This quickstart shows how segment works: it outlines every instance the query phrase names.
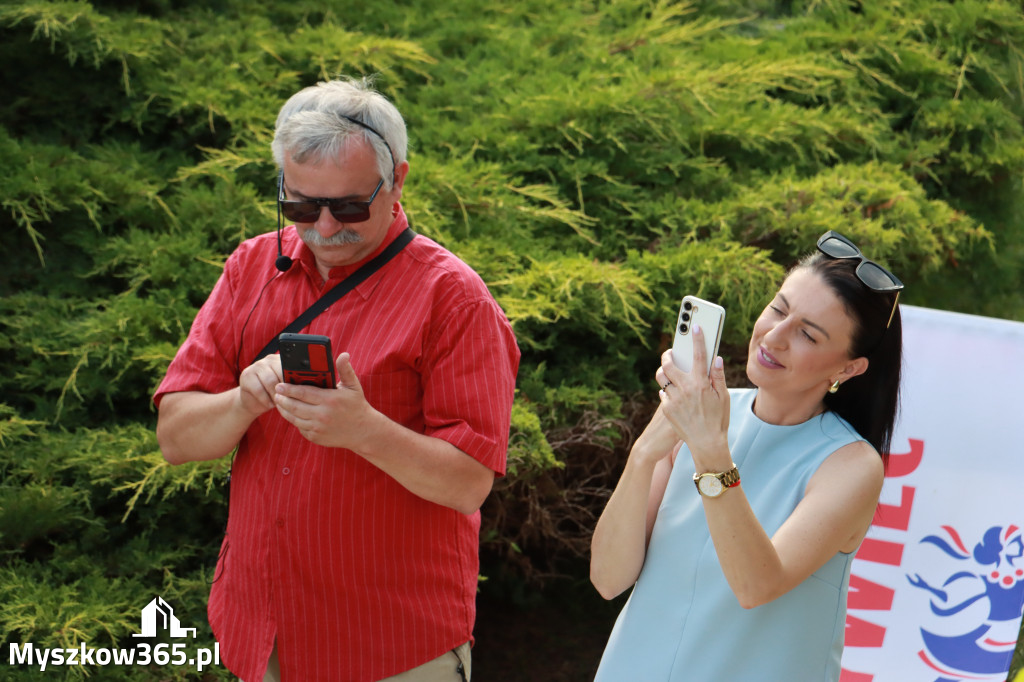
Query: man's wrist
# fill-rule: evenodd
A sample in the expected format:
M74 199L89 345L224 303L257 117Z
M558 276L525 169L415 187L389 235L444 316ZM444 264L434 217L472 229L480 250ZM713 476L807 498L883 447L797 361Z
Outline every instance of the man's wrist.
M394 450L395 438L401 438L401 432L392 432L394 428L402 429L406 428L383 413L367 404L365 414L358 419L358 424L349 429L349 433L357 433L359 438L346 447L358 455L372 461L383 452Z

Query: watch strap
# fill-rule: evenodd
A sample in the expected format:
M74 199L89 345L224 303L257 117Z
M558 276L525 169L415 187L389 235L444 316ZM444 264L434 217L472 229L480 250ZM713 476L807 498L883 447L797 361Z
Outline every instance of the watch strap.
M694 483L700 493L704 494L700 487L700 481L703 476L712 476L718 479L725 489L738 486L740 483L740 475L737 467L734 463L730 470L723 472L716 472L694 473L693 477Z

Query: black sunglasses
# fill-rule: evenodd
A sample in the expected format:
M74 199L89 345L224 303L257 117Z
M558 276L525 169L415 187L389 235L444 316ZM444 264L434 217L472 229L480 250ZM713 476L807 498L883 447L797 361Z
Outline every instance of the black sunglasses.
M370 207L382 186L385 179L381 178L368 200L364 201L355 201L339 198L313 198L302 200L286 200L284 191L283 171L279 175L279 205L281 212L287 219L299 223L312 223L317 221L320 215L322 207L327 207L332 215L337 221L345 223L357 223L367 221L370 217Z
M283 170L279 174L279 191L278 206L280 213L290 220L299 223L312 223L318 219L322 208L326 206L334 218L340 222L349 223L366 222L370 216L370 207L382 186L384 181L383 176L367 201L353 201L337 198L315 198L298 201L286 200L283 182ZM366 130L379 138L387 150L392 162L392 176L396 169L396 161L390 145L381 133L371 126L358 119L342 114L335 114L340 118L344 119Z
M817 242L817 249L829 257L836 259L860 259L854 273L864 285L877 292L896 292L892 310L886 328L890 327L896 308L900 292L904 287L903 283L890 271L865 257L857 246L851 241L839 233L830 230L822 235Z

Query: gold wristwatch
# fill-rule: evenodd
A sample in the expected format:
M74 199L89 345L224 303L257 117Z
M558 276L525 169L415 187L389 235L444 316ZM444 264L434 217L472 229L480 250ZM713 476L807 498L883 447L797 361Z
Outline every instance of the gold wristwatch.
M693 477L694 482L699 492L704 496L714 498L720 496L727 489L739 485L740 481L740 477L738 469L735 465L728 471L720 473L695 473Z

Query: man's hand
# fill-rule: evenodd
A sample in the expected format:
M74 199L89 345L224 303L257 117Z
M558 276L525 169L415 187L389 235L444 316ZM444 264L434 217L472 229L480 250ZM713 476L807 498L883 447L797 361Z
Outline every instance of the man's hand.
M272 389L274 393L273 401L282 417L295 426L305 438L319 446L346 448L357 452L362 452L361 443L367 439L372 430L374 420L381 416L366 400L358 378L351 364L348 352L341 354L336 361L338 384L336 388L322 388L310 386L278 383Z
M245 368L242 372L239 379L239 400L242 408L256 418L274 407L275 388L283 379L280 355L273 354L265 357Z
M494 472L447 441L413 431L393 421L370 405L365 396L347 353L341 353L336 362L338 385L334 389L280 383L276 385L274 402L283 418L296 427L305 438L320 446L349 449L383 471L412 493L426 500L449 507L466 515L477 511L493 485Z
M239 378L239 386L216 394L197 391L170 392L163 397L158 410L157 438L165 458L170 464L217 459L233 451L254 420L274 407L274 391L282 377L281 361L279 355L270 355L244 369Z

